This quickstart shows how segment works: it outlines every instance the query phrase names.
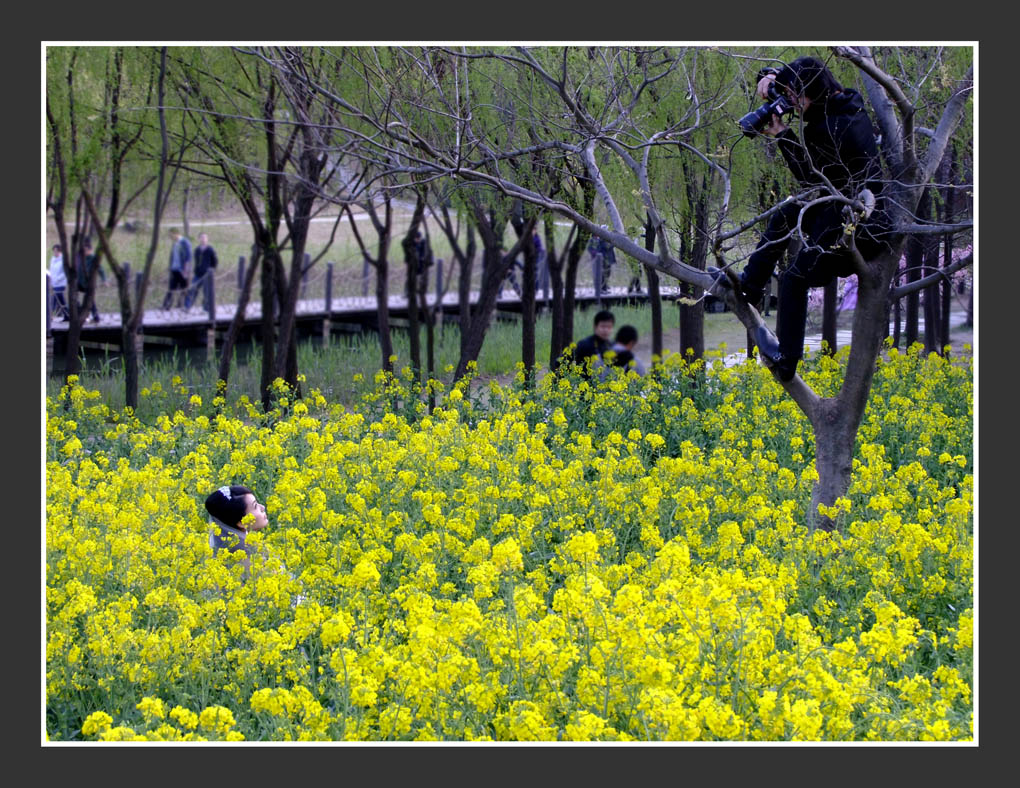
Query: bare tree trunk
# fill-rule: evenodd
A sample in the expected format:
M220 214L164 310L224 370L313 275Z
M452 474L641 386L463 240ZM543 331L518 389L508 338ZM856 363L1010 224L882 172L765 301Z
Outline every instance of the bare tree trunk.
M568 238L562 251L557 248L555 241L555 225L552 215L547 215L544 224L546 252L546 262L549 273L552 298L550 310L551 327L550 342L549 369L553 371L557 370L562 352L566 346L563 341L564 303L564 290L563 273L564 263L574 230Z
M563 348L567 347L573 342L574 334L574 319L576 307L576 287L579 264L590 236L587 232L579 228L573 244L568 251L565 269L562 333Z
M503 236L508 218L506 210L482 204L473 196L470 203L474 224L482 238L483 246L482 262L483 266L481 285L477 305L471 310L465 331L464 313L467 311L462 308L462 322L461 353L454 375L454 380L459 380L466 374L469 364L478 359L505 278L514 258L523 246L523 238L519 238L509 252L503 253ZM461 284L462 305L466 302L465 279L462 275Z
M527 237L524 244L523 251L524 260L522 290L522 361L524 365L526 386L533 384L536 359L536 254L532 238L532 229L533 223L529 222L526 229Z
M262 310L261 323L262 367L260 383L261 399L264 411L269 411L272 406L271 388L275 357L275 319L276 293L276 261L280 253L274 246L264 252L261 277L261 296Z
M222 346L217 379L223 382L224 387L228 380L234 348L243 323L255 275L259 269L261 260L261 246L257 243L253 245L250 263L245 273L245 278L238 296L237 308L229 326Z
M908 283L924 278L922 268L925 261L925 248L923 236L914 235L908 240L906 250L906 260L907 270L905 280ZM916 291L906 296L905 337L905 342L907 349L919 339L919 292ZM928 216L930 200L927 186L922 192L916 212L917 217Z
M371 266L375 271L376 326L380 345L381 357L381 369L391 373L393 369L392 357L393 351L389 306L389 273L388 258L392 228L392 200L388 192L383 194L384 211L384 220L379 219L372 196L363 206L370 218L377 235L377 249L374 258L370 253L366 244L362 239L349 204L344 206L350 220L351 229L361 251L366 267Z
M402 241L406 268L405 291L407 303L409 342L410 340L410 364L416 381L420 382L422 369L419 320L417 294L418 290L418 279L428 261L420 260L415 244L415 235L424 217L425 203L423 195L418 193L415 208L409 228Z
M515 206L512 222L523 254L523 268L521 290L522 361L526 378L526 385L530 385L533 378L536 358L535 337L536 303L536 253L533 241L534 226L537 221L533 218L525 220L520 203Z
M953 222L955 217L955 202L956 192L954 185L956 170L956 145L950 145L943 160L943 174L940 180L947 185L943 191L944 196L940 212L940 221L947 224ZM950 314L952 299L953 280L951 276L944 278L941 284L941 330L940 335L943 346L947 346L950 341ZM947 233L943 238L943 268L948 267L952 262L952 257L954 237L952 233Z
M818 477L812 492L811 508L807 515L808 525L832 530L834 522L818 513L818 504L832 506L837 498L846 494L850 481L856 435L866 407L877 358L884 332L879 316L886 314L891 275L899 255L898 249L894 254L884 256L868 264L868 275L858 275L858 299L853 318L853 337L847 371L840 391L836 397L820 398L812 394L799 400L812 423L815 440L815 465ZM794 382L808 391L800 379Z
M648 282L648 294L651 307L652 331L652 355L661 358L663 353L663 337L662 304L660 288L660 280L657 272L652 266L644 265ZM650 216L647 216L645 227L645 248L649 251L654 251L655 241L655 232Z
M824 351L830 356L835 354L837 350L837 308L838 280L835 278L824 287L823 302L822 337Z
M941 337L940 296L940 287L938 282L923 290L923 302L925 333L925 354L940 353L943 342ZM939 269L939 237L935 235L927 235L923 240L924 251L922 276L927 276ZM929 199L926 212L920 215L921 219L926 222L932 219L934 199ZM925 190L931 196L932 188Z
M903 317L902 314L902 303L903 299L897 299L893 306L893 318L894 322L893 337L893 347L899 348L902 330L901 327Z
M375 293L377 308L377 324L382 360L381 369L390 372L394 371L392 360L393 355L392 334L390 323L389 304L388 260L384 257L378 260L375 269L376 274Z

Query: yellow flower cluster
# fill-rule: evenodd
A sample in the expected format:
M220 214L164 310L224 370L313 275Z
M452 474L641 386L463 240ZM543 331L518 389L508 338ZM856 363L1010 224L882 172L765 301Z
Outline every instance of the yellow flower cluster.
M111 413L73 382L47 404L46 531L46 716L50 739L137 740L956 740L972 738L973 551L972 394L970 367L913 351L889 355L878 367L848 493L825 512L841 526L834 534L804 528L814 474L812 432L793 405L758 365L688 364L669 354L647 378L621 372L600 386L569 376L548 376L534 388L458 383L430 412L397 377L383 375L362 408L348 412L314 391L300 399L278 386L279 407L264 416L245 399L231 407L220 397L143 423L131 412ZM223 483L247 483L267 505L271 527L248 537L255 548L247 580L237 554L211 552L203 497ZM810 359L804 373L818 390L835 390L846 357Z

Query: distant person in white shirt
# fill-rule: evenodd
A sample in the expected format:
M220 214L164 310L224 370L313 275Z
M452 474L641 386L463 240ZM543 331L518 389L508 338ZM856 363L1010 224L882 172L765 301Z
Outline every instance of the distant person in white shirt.
M64 270L62 248L60 244L55 244L52 249L53 253L49 263L49 274L51 282L52 296L51 308L59 319L67 319L69 314L65 298L66 284L66 275Z

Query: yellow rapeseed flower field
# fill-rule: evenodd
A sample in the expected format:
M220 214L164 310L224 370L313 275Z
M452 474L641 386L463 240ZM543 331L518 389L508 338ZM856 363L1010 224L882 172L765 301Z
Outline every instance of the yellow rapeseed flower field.
M548 375L533 388L462 383L438 394L431 413L405 376L380 375L374 392L354 411L277 385L277 408L265 415L250 402L195 396L150 423L108 408L73 382L47 404L46 525L46 734L50 740L407 740L634 741L661 740L965 740L973 738L973 587L972 370L969 362L925 357L916 349L889 352L879 363L847 494L826 511L840 530L815 533L804 527L814 475L814 438L804 418L763 369L752 363L729 369L667 357L647 378L621 374L599 386L572 375ZM256 549L246 581L238 554L211 552L204 497L222 484L247 484L268 508L270 527L248 537ZM836 390L846 359L841 355L809 359L803 373L818 391Z

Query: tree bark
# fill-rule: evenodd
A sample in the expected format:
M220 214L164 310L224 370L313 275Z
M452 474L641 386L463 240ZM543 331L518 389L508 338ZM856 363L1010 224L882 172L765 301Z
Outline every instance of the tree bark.
M835 355L837 348L837 310L838 280L835 278L824 287L823 304L822 338L824 351L829 355Z
M923 235L912 235L907 242L906 253L906 262L907 270L905 278L906 283L917 281L923 277L923 266L925 262L925 247ZM919 340L919 292L914 292L906 296L905 323L904 336L907 349ZM917 217L923 217L928 215L929 201L929 188L923 188L916 212Z
M262 310L261 323L262 367L260 383L261 399L263 410L267 412L272 409L272 395L271 388L275 358L275 322L276 290L276 263L279 253L274 244L264 252L261 276L261 298Z
M558 368L561 354L566 346L563 340L564 332L564 291L563 270L568 248L572 242L573 228L562 250L558 249L555 242L555 226L553 217L547 214L544 225L547 265L550 277L551 299L550 318L551 322L550 341L549 368L555 372Z
M653 267L646 264L642 264L647 276L648 286L648 297L651 308L652 350L652 356L661 358L663 354L663 336L662 303L660 287L660 280L657 272ZM655 244L655 230L650 216L646 215L645 234L645 248L653 253Z
M418 281L428 260L420 260L415 245L415 235L422 221L425 208L425 200L419 192L409 228L402 241L406 269L405 286L405 294L407 302L408 326L410 349L410 364L416 381L421 382L422 363L421 358L421 343L417 296L418 288Z
M245 272L245 278L238 296L237 308L226 333L222 346L218 371L218 379L225 386L228 380L234 348L243 323L255 275L260 268L261 256L261 246L257 243L253 245L250 263Z

